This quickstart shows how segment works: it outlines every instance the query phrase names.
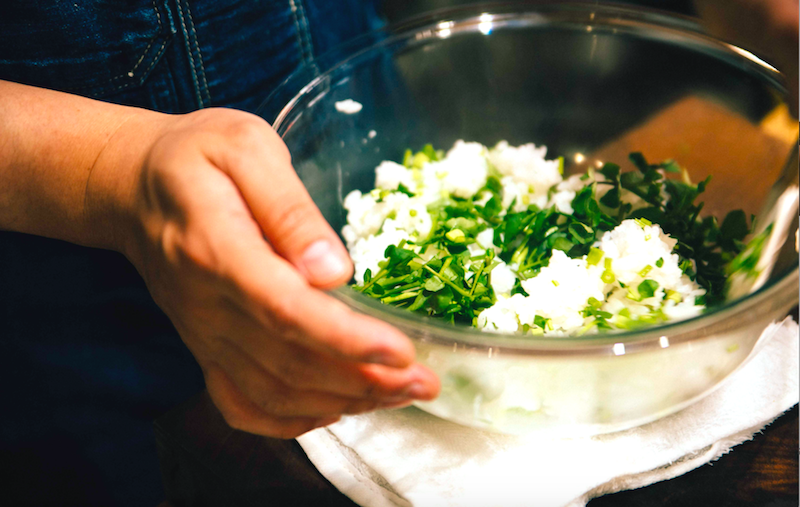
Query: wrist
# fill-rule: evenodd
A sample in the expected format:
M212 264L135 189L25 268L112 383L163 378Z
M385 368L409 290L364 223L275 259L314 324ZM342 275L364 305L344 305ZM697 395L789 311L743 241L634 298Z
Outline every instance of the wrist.
M141 227L137 206L137 196L139 192L141 174L151 148L165 128L171 116L146 110L130 109L129 114L123 117L99 153L88 174L84 202L84 228L87 232L87 243L92 246L118 251L132 260L136 233Z

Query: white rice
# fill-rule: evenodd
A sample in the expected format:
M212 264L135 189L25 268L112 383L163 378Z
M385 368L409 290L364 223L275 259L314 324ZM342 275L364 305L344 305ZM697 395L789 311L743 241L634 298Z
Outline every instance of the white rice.
M654 317L676 319L698 315L705 307L694 302L706 292L680 270L678 255L673 253L676 242L657 225L635 220L625 220L616 228L603 234L593 247L602 251L603 257L596 265L589 265L586 257L574 259L555 249L548 263L535 277L519 282L528 295L511 293L517 281L516 265L497 262L490 274L490 282L498 301L478 316L477 327L490 332L532 332L536 334L563 335L593 331L594 316L583 317L590 305L613 316L606 322L623 328L628 321ZM411 168L389 161L382 162L376 169L376 189L369 193L351 192L344 201L348 224L341 230L355 265L355 281L361 286L367 268L375 275L387 245L427 237L433 224L427 206L449 195L486 202L491 196L475 196L487 181L491 165L501 174L503 208L514 205L513 211L524 211L531 203L543 209L554 205L561 213L572 214L571 202L579 190L592 181L582 181L579 174L563 180L559 160L545 160L546 147L529 144L514 148L503 141L490 150L480 144L458 141L442 160L423 164L421 168ZM488 249L500 250L493 243L494 230L486 228L468 247L471 255L480 255ZM642 297L636 290L647 279L658 284L652 297ZM639 204L638 198L624 191L622 200ZM396 191L401 185L414 193L413 197ZM602 278L604 272L613 274L613 282L605 283ZM417 251L425 257L434 253Z

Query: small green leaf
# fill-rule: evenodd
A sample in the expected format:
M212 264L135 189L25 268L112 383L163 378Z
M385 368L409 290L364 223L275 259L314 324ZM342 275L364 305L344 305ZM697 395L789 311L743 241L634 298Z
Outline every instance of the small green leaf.
M681 168L674 160L670 159L659 163L659 167L668 173L681 173Z
M556 237L552 242L552 248L557 250L561 250L567 253L575 244L563 237Z
M424 287L425 289L432 292L437 292L444 288L445 286L444 282L439 278L434 276L425 281Z
M648 163L645 158L641 152L634 152L629 154L629 159L642 173L646 173L650 168Z
M410 310L415 311L421 308L427 302L428 298L421 291L417 296L413 303L407 308Z
M610 208L615 208L619 207L620 203L620 194L619 187L614 186L600 199L600 203Z
M409 190L406 186L401 183L400 183L397 190L398 192L403 193L409 196L410 197L414 197L415 195L414 193Z
M639 294L643 299L653 297L655 293L659 286L659 285L655 280L646 279L638 285L637 290Z
M612 181L617 179L620 173L620 166L616 164L610 162L606 162L600 170L600 171L607 179Z
M729 212L724 219L719 230L723 239L730 241L735 240L743 240L749 232L745 212L739 209Z

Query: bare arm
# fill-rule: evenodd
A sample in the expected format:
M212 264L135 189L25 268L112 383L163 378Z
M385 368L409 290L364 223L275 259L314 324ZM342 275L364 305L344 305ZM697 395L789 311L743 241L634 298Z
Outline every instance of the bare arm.
M120 166L112 180L93 171L99 158L115 134L124 135L119 129L129 122L142 125L140 146L145 146L156 134L158 121L163 115L143 110L98 102L67 94L0 81L0 228L52 237L90 246L114 248L113 229L114 215L120 214L122 206L110 204L108 197L116 194L129 200L133 184L130 177L122 179L122 175L131 175L136 164L141 162L142 153L134 153L136 147L128 146L128 156L113 155L125 161L125 167ZM107 195L95 203L89 198L93 192L96 197Z
M214 108L186 115L165 115L9 83L1 83L0 96L0 228L38 234L122 252L139 270L158 305L165 311L202 368L210 395L232 427L264 435L291 437L336 420L340 415L408 404L414 399L432 399L440 387L434 374L414 361L413 344L394 327L353 312L320 290L347 282L353 267L335 232L329 227L294 174L288 150L267 123L251 114Z

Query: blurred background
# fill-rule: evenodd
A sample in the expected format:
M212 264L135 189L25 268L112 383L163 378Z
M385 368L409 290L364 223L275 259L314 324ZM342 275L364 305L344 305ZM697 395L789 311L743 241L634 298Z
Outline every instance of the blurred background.
M384 13L389 22L396 22L426 12L433 10L477 3L473 0L384 0ZM617 0L617 3L630 4L676 12L692 16L695 12L691 0ZM515 3L514 0L505 3Z

